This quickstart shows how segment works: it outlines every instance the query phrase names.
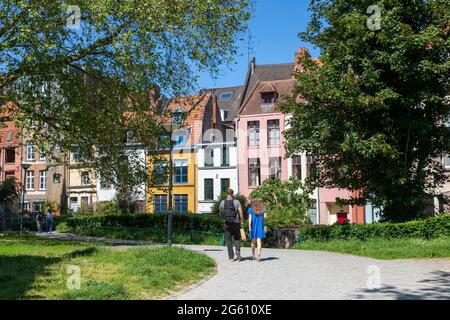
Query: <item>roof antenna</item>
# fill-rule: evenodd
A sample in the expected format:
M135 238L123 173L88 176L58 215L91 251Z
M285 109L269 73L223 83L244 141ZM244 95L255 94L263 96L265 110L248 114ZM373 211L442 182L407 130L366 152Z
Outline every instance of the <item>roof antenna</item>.
M248 64L250 64L252 59L253 59L255 53L254 48L254 42L252 34L249 28L248 33L248 43L247 47L248 55Z

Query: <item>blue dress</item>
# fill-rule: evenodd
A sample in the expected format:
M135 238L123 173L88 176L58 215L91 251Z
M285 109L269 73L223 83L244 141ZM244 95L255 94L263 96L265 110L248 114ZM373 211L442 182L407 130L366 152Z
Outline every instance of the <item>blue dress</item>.
M251 231L249 235L249 236L251 240L258 239L265 239L266 235L264 229L264 214L258 215L257 216L251 207L248 211L248 214L251 215Z

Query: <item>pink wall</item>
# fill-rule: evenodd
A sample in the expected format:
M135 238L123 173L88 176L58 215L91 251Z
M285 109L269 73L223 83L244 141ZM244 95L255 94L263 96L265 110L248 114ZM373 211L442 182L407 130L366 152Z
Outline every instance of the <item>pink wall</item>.
M351 193L347 190L340 189L334 188L320 188L319 193L320 191L320 224L330 224L329 218L330 218L329 214L329 210L326 204L333 204L336 202L336 198L347 199L351 198ZM345 206L344 210L349 214L348 216L351 221L352 219L352 215L351 206ZM336 213L335 211L331 213Z
M269 158L281 157L281 165L282 179L287 180L288 178L287 167L287 160L285 159L284 140L283 133L285 129L285 115L281 113L270 113L272 114L241 115L237 124L237 133L236 133L238 141L238 158L239 190L241 194L247 196L255 189L249 186L249 175L248 160L251 158L260 158L261 168L261 182L270 177L269 164ZM268 121L277 119L280 121L280 146L268 146ZM259 147L248 147L248 122L252 121L260 121L260 143Z

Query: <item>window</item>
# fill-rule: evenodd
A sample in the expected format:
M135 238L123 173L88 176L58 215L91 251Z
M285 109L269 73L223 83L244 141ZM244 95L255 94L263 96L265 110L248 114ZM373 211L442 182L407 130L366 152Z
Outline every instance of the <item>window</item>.
M205 167L214 167L214 149L210 147L207 147L204 149L205 153Z
M315 224L317 224L318 220L317 211L317 205L316 201L312 201L314 202L311 202L308 208L308 214L312 223Z
M174 179L176 184L187 184L188 182L188 160L176 160L174 163Z
M39 159L41 160L45 160L46 158L46 147L44 146L40 148L39 153Z
M175 195L174 198L174 211L178 213L187 213L188 211L188 195Z
M187 134L183 134L185 133L181 134L177 134L175 137L174 145L177 147L182 147L187 145Z
M91 180L89 174L90 173L86 171L81 173L81 184L84 185L89 185L91 184Z
M233 96L233 93L231 92L224 92L219 95L219 100L221 101L225 101L232 100Z
M249 159L249 186L253 187L257 187L260 185L261 175L260 159L258 158L256 159Z
M214 180L212 179L205 179L204 182L204 200L207 201L213 201L214 199Z
M29 190L34 190L34 171L27 171L26 174L26 189Z
M168 180L168 162L166 161L156 161L154 164L152 176L152 180L154 185L161 186L167 184Z
M39 189L41 190L45 190L46 188L46 171L42 170L40 171L39 184Z
M261 94L262 98L264 104L272 104L276 102L276 93L274 92L269 92L267 93L263 93Z
M33 212L43 212L44 204L43 202L33 202L32 206L33 208Z
M230 161L229 146L224 146L222 149L222 166L225 167L230 166Z
M81 151L79 150L74 150L72 154L72 158L74 162L77 162L82 160L83 158L81 154Z
M168 204L168 199L167 195L154 195L153 199L154 209L154 213L165 213L167 212Z
M251 146L259 146L260 142L260 125L259 121L255 121L251 122L248 122L248 145Z
M105 190L110 190L112 186L111 182L106 178L105 177L101 177L100 182L100 189Z
M35 156L35 154L34 145L32 144L28 144L27 147L27 160L31 161L34 160Z
M221 193L223 193L227 192L227 191L230 187L230 179L228 178L222 178L221 181Z
M273 146L280 145L280 121L278 120L272 120L268 121L268 142L269 146Z
M282 175L281 174L281 158L279 157L277 158L270 158L269 161L270 178L275 179L281 179Z
M315 159L313 155L308 154L307 157L307 177L310 177L314 172L316 167L315 163Z
M12 132L8 132L6 138L7 142L11 142L13 139L13 134Z
M302 161L301 156L297 155L292 157L292 173L293 177L297 177L300 181L302 178Z
M5 163L15 163L15 159L16 153L14 148L10 148L12 149L6 149L5 156Z
M89 197L83 196L85 197L81 197L81 206L88 206L89 204Z
M446 169L450 169L450 155L446 154L447 155L444 155L443 159L443 163Z
M61 183L61 174L53 174L53 183L57 184Z
M227 120L229 114L229 110L221 110L222 120L222 121L226 121L226 118Z

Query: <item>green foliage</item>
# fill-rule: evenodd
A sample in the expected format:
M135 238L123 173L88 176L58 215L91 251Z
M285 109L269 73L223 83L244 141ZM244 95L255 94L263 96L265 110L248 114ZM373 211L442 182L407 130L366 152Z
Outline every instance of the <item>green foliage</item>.
M65 221L69 227L73 230L81 228L85 230L97 230L103 227L124 228L158 228L165 229L167 225L167 215L152 215L140 214L136 215L126 214L117 214L115 215L94 215L78 216L66 219ZM223 220L221 217L213 215L181 215L175 214L173 217L173 228L177 230L192 230L216 233L223 233Z
M388 223L390 222L361 225L352 225L348 224L344 225L337 224L330 226L301 227L301 233L302 239L309 240L323 241L356 239L359 240L367 240L375 238L390 239L402 239L407 238L430 239L450 236L450 215L442 215L422 220L418 220L402 223Z
M101 201L96 203L96 206L94 214L99 215L111 215L118 214L122 212L120 208L116 202L112 201Z
M267 223L272 227L289 227L312 223L311 222L308 215L308 209L311 202L310 196L311 190L306 186L297 178L294 177L287 181L283 181L279 179L267 179L256 189L250 194L250 198L262 200L267 206Z
M306 211L302 208L291 206L284 207L278 205L270 207L267 214L267 225L272 228L279 227L291 227L303 225L312 223Z
M224 199L225 201L227 197L226 193L221 193L221 194L216 201L215 201L211 211L212 215L219 215L220 213L220 204ZM241 204L243 211L244 216L246 215L249 207L249 204L246 197L244 195L238 194L234 196L236 200L238 200Z
M450 238L446 237L442 238L432 239L428 240L411 238L405 239L391 239L373 238L364 241L355 239L337 240L333 240L325 242L321 241L307 240L299 243L294 246L295 249L304 250L325 251L342 253L388 260L393 259L433 258L444 257L450 257Z
M19 195L18 187L17 185L17 181L15 177L9 177L4 180L4 181L0 183L0 203L9 203L17 199L18 199Z
M282 108L293 115L286 133L288 153L306 151L316 155L318 169L310 180L313 185L344 188L361 193L349 202L361 204L368 200L383 209L383 219L400 222L420 217L423 213L424 201L428 194L438 193L437 188L445 179L441 158L443 153L449 153L449 141L450 131L444 125L450 112L449 100L445 98L450 91L448 77L450 72L449 41L450 2L446 0L405 2L400 0L384 0L376 2L381 12L381 30L372 30L367 27L368 18L367 9L374 1L356 1L319 0L311 2L312 19L306 32L301 34L302 40L309 42L321 49L320 66L307 54L300 59L304 71L297 74L298 81L293 96L282 103ZM309 102L301 105L294 100L300 94Z
M120 185L139 185L148 178L145 166L142 162L133 161L135 146L123 147L126 130L132 131L136 139L147 147L157 147L161 129L158 122L161 111L156 86L165 94L172 96L184 95L197 91L197 76L202 70L216 75L222 64L231 63L235 56L238 41L245 30L249 17L250 4L245 0L185 0L175 1L144 0L140 1L80 0L75 4L82 15L78 17L66 1L28 1L2 0L0 14L0 101L11 102L17 106L15 120L19 126L25 128L37 145L47 144L52 161L62 162L65 156L64 151L78 149L84 161L104 176L110 175L112 180ZM55 149L62 151L56 156Z

